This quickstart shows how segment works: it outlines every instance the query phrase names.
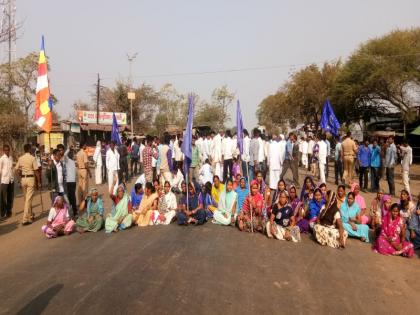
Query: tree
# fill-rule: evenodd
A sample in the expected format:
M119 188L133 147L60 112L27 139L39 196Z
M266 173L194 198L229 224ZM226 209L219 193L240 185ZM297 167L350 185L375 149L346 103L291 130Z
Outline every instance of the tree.
M347 120L367 119L373 115L387 112L392 109L400 111L404 120L408 120L413 107L419 104L416 100L420 86L420 28L403 31L394 31L382 37L373 39L361 45L359 49L352 55L344 66L337 79L333 94L334 103L339 107L338 115Z
M215 110L216 110L220 113L218 114L224 114L219 118L221 119L220 124L223 128L230 119L228 113L228 109L229 105L231 105L235 97L234 93L229 91L227 85L223 85L223 86L214 90L211 97L211 104Z

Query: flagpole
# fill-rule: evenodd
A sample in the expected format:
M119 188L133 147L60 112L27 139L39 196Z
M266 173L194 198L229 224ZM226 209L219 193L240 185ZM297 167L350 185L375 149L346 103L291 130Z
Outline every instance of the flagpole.
M251 195L251 189L250 185L249 172L248 168L249 166L247 161L246 163L247 178L248 180L248 197L252 196ZM253 234L253 220L252 209L250 206L251 222L251 231Z

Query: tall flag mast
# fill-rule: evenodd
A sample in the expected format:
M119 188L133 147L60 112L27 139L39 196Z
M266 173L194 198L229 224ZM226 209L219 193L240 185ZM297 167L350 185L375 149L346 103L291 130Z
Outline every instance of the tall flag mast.
M44 38L42 35L41 48L39 56L38 71L37 83L36 88L36 99L35 118L35 122L39 128L43 129L45 132L50 133L52 128L52 110L53 104L50 92L47 67L47 62L45 54Z

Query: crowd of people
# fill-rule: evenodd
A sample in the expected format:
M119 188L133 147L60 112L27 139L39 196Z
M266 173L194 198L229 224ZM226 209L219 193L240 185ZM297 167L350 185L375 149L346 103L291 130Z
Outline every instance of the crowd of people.
M125 139L118 147L115 142L104 143L98 142L93 156L95 187L89 190L90 164L85 144L76 152L73 147L66 149L62 144L52 151L45 174L51 189L52 206L42 231L48 239L77 232L96 232L104 228L106 233L117 232L135 226L167 225L175 222L180 225L201 225L207 222L228 226L236 226L240 231L262 233L269 238L299 242L302 234L312 233L320 244L345 249L347 237L357 238L366 243L373 242L375 251L385 255L413 256L415 248L420 248L420 203L412 201L408 176L413 153L406 142L396 147L392 137L380 144L375 140L358 144L349 133L342 139L329 139L324 135L299 138L292 132L287 139L282 135L265 136L256 128L251 137L244 129L243 152L238 150L238 139L228 131L192 137L192 160L187 170L184 164L181 137L164 134L163 139L147 136L142 142L135 138L131 141ZM5 144L0 162L1 180L1 203L2 217L10 216L13 206L13 192L9 186L13 184L15 170L20 178L25 201L22 223L26 225L33 223L32 200L35 188L41 183L40 160L30 144L24 146L25 155L21 156L14 167L9 147ZM395 196L394 171L399 156L401 158L404 187L397 202L391 202ZM107 214L97 187L106 181L113 209ZM328 165L330 155L334 161L336 190L327 187ZM359 192L369 189L368 176L370 175L370 190L377 195L369 204ZM307 168L311 175L306 177L300 187L298 167ZM379 187L379 179L384 173L387 177L389 194ZM130 176L137 178L131 192L126 190ZM293 180L288 185L283 178L290 168ZM352 181L356 171L359 175L359 183ZM335 150L331 150L331 141L335 141Z

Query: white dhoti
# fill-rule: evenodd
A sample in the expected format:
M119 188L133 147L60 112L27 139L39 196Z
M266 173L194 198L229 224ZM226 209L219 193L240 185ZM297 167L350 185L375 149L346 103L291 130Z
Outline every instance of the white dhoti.
M222 166L220 162L216 162L215 164L214 162L214 174L218 176L221 181L223 178L223 170Z
M308 168L308 154L303 153L302 156L302 163L305 168Z
M165 219L164 221L159 218L160 214L159 211L155 210L154 209L153 214L151 220L149 224L150 225L160 225L158 224L165 225L169 225L176 214L176 212L175 210L171 210L165 213L164 215Z
M95 170L95 181L96 185L98 185L102 184L102 165L96 165Z
M119 183L118 176L118 171L109 171L108 169L108 190L110 191L112 187L114 180L115 182L115 184L113 194L116 195Z
M270 167L269 178L269 185L270 189L275 190L277 190L278 186L278 183L280 179L280 174L281 176L282 169L278 169L272 170Z

